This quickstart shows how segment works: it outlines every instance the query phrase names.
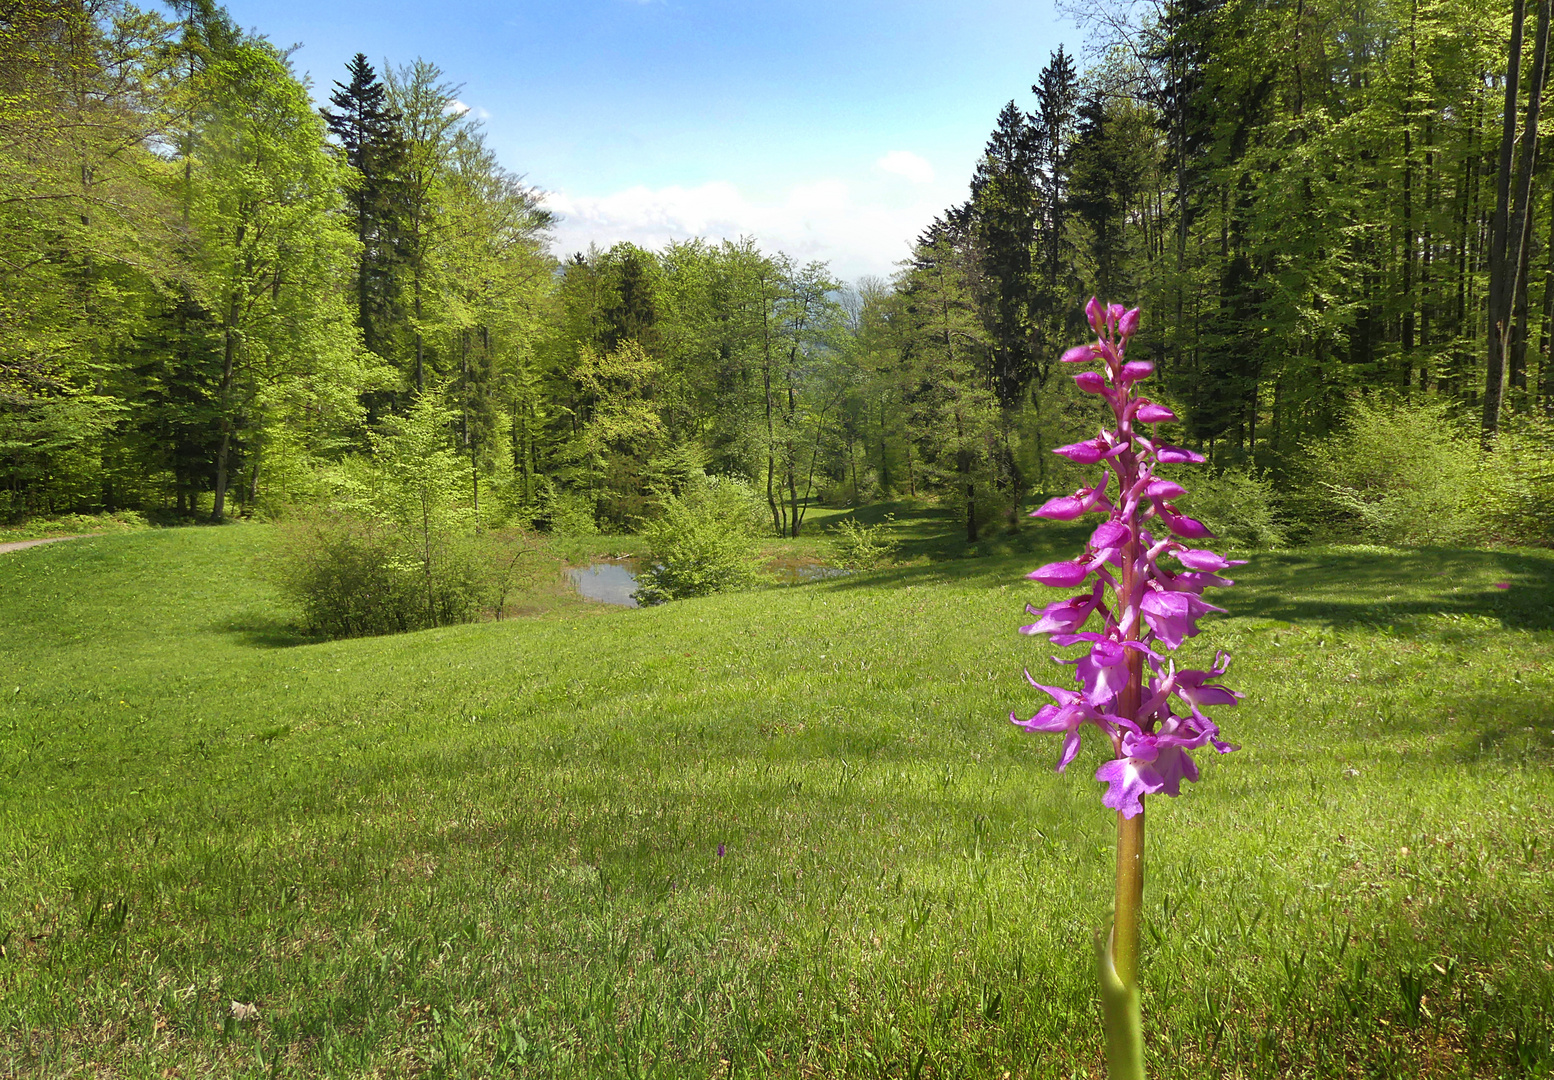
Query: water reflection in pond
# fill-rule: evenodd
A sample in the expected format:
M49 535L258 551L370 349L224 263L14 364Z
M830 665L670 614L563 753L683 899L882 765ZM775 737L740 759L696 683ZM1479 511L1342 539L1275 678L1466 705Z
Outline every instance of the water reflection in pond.
M584 567L568 568L567 572L577 592L586 599L633 608L640 606L632 595L639 586L632 563L612 562L597 562ZM767 568L772 580L783 585L793 585L822 580L851 573L849 570L812 563L780 562Z
M568 568L567 572L578 593L587 599L633 608L640 606L631 594L638 588L637 579L628 565L619 563L593 563L586 567L578 568Z
M781 584L792 585L827 579L852 573L847 569L823 565L816 563L778 563L769 569L774 580Z

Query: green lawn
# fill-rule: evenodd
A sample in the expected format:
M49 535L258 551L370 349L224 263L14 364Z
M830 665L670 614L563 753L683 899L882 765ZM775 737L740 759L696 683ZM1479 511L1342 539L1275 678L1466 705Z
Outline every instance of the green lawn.
M1093 742L1064 777L1051 772L1058 741L1021 735L1004 717L1037 706L1019 668L1053 676L1047 647L1013 632L1040 591L1022 572L1074 548L1075 530L1039 529L965 549L947 519L901 507L902 569L628 612L561 600L529 618L333 644L303 642L260 571L269 531L259 525L123 532L0 556L0 1075L155 1077L295 1075L488 1076L1100 1077L1091 934L1110 904L1113 817L1101 807ZM1205 763L1203 782L1150 808L1144 1003L1153 1077L1536 1077L1554 1070L1554 560L1547 552L1344 549L1261 555L1219 599L1231 609L1183 651L1200 659L1229 648L1244 705L1219 717L1241 752Z

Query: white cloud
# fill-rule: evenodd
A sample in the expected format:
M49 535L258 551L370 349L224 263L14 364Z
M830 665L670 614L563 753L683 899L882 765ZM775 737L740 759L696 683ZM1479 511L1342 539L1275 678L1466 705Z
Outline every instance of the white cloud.
M820 260L830 263L832 273L848 281L866 274L887 277L909 253L910 243L943 207L931 198L915 198L910 201L864 198L843 180L826 179L794 186L772 200L751 198L732 183L717 180L695 187L669 186L653 190L641 185L598 197L549 192L545 204L561 218L556 231L556 253L563 257L595 243L604 248L621 240L656 249L669 241L702 237L712 241L751 236L768 252L782 251L800 262Z
M491 113L482 107L472 107L456 98L448 101L443 110L444 115L453 116L462 116L469 114L482 121L491 119Z
M887 173L901 176L916 184L927 184L933 181L935 174L932 166L926 159L909 151L901 150L892 150L875 162L875 167Z

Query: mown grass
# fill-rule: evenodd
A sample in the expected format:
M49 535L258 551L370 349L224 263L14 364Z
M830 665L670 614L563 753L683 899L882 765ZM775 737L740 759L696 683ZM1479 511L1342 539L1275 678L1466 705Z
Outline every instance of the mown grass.
M1003 717L1036 706L1018 671L1048 667L1046 647L1018 636L1027 568L1074 546L1071 530L1034 530L967 550L932 512L897 508L908 566L822 582L625 612L565 601L532 618L333 643L303 642L257 569L269 532L261 526L129 532L0 555L0 1051L0 1074L34 1076L620 1076L1099 1077L1101 1069L1090 935L1109 907L1113 823L1090 776L1102 751L1089 745L1065 778L1052 774L1056 743L1020 735ZM1245 705L1220 717L1242 751L1206 764L1201 784L1150 807L1144 1004L1153 1076L1540 1076L1554 1064L1554 843L1548 825L1554 806L1554 561L1547 552L1389 551L1347 548L1259 555L1190 654L1229 648Z

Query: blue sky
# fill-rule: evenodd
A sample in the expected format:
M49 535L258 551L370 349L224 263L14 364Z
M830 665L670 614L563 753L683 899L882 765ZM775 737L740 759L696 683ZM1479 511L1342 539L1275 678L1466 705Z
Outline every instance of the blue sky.
M912 239L943 208L964 198L969 176L1000 107L1011 98L1030 108L1029 87L1060 42L1074 53L1080 37L1047 0L962 0L958 3L791 0L566 0L550 3L462 0L437 6L400 0L228 0L234 19L281 45L301 44L293 62L312 77L320 98L358 50L379 67L423 57L439 65L484 126L503 164L543 190L563 219L555 237L557 254L625 239L654 247L673 237L754 235L767 250L783 250L802 260L825 259L842 278L890 274Z

